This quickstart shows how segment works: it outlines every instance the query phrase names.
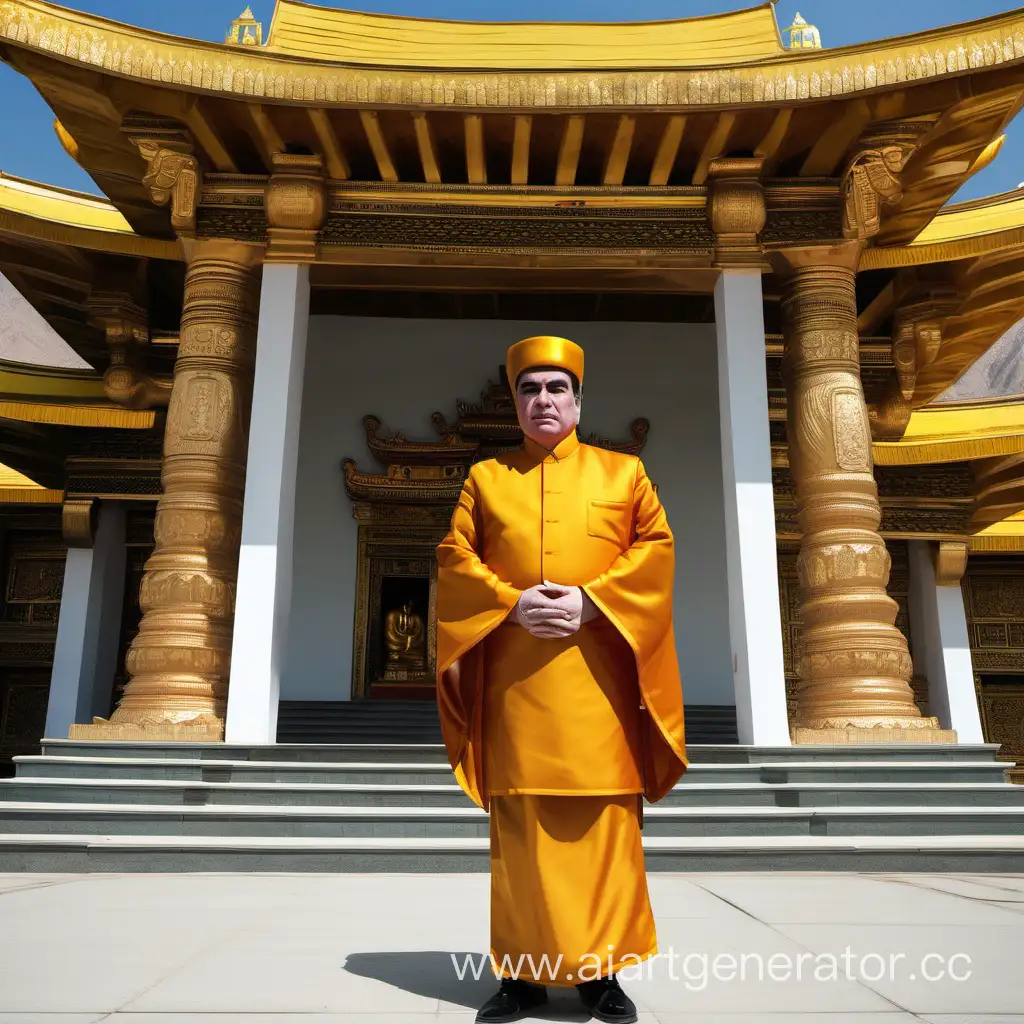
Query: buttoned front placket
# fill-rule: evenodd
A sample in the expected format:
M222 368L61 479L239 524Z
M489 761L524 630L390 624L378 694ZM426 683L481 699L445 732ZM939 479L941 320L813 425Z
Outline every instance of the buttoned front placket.
M568 550L565 517L566 492L569 469L567 464L578 454L579 444L577 436L573 433L561 441L553 450L547 449L528 439L525 443L526 451L538 459L540 495L540 568L541 579L562 582L558 577L563 574L564 566L561 560Z
M560 548L560 538L558 510L560 493L558 468L561 464L553 454L546 456L541 465L541 479L542 497L541 506L542 526L541 549L542 553L541 564L541 580L550 580L552 559L556 558Z

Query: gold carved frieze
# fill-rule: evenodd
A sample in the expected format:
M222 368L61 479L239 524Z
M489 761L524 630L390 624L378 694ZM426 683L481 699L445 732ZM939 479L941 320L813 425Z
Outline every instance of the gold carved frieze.
M638 255L650 251L677 258L686 265L709 266L715 242L701 209L627 209L589 208L582 199L573 207L527 207L516 205L493 207L460 206L454 197L450 205L425 207L419 204L352 201L332 210L317 239L327 259L332 248L374 248L429 249L438 253L492 251L513 255L534 251L562 254L605 256L612 252Z
M956 25L913 36L836 49L788 53L725 65L676 67L679 56L643 69L580 67L561 70L478 68L467 54L466 67L442 68L359 66L326 59L297 58L262 47L227 46L159 34L56 7L39 0L4 0L0 5L0 38L12 45L52 56L55 60L135 81L234 98L242 96L294 104L491 108L508 109L587 107L734 107L738 105L789 104L902 88L1019 61L1024 54L1024 17L1015 11L969 25Z

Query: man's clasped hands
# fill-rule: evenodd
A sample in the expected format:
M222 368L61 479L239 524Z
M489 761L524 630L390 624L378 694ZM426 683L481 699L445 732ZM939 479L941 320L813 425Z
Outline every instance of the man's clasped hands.
M589 596L580 587L560 585L547 580L524 591L509 617L510 621L517 622L537 638L563 638L577 632L581 624L589 621L599 614L597 607Z

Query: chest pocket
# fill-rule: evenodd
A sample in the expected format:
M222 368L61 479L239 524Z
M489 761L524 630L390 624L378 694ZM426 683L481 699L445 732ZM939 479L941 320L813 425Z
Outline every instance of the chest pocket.
M622 550L628 548L631 542L632 515L629 502L599 499L592 499L588 502L587 513L587 527L589 535L613 542Z

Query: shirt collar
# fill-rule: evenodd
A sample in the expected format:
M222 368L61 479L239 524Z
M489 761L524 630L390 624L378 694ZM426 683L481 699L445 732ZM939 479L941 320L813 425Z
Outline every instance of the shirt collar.
M575 455L579 448L580 443L575 429L553 448L549 449L525 436L524 439L524 450L536 461L548 463L560 462Z

